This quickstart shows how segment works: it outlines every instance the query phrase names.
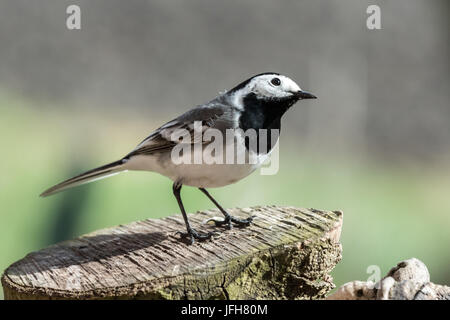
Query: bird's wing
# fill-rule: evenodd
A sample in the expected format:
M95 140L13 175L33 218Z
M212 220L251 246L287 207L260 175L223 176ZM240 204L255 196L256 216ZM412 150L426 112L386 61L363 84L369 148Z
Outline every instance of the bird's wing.
M221 130L233 127L233 108L223 104L216 102L194 108L188 111L177 118L165 124L153 132L145 139L131 152L124 158L129 158L138 155L148 155L169 150L179 143L186 143L186 140L179 140L180 136L176 134L177 130L186 130L185 133L189 133L190 137L190 143L194 143L200 141L202 133L209 128L216 128ZM198 130L194 130L194 122L201 122L201 132Z

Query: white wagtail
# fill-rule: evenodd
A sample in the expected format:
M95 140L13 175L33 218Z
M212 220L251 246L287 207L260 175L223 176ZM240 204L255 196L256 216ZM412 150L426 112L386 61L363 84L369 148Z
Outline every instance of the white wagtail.
M208 192L205 188L219 187L234 183L249 175L265 161L278 140L277 135L275 143L267 142L267 146L264 151L251 147L242 132L253 129L259 135L260 130L268 130L270 139L270 132L280 129L280 119L288 109L299 100L317 98L312 94L302 90L294 81L287 77L276 73L264 73L254 76L205 104L197 106L155 130L132 151L122 159L91 170L55 185L40 195L44 197L72 187L110 176L126 170L141 170L157 172L173 180L173 191L183 216L191 243L196 239L203 240L210 238L214 233L200 233L191 227L181 199L180 193L182 185L197 187L215 204L225 217L223 220L212 219L217 225L231 228L232 223L241 226L249 225L252 221L252 217L245 219L239 219L228 214ZM194 123L200 123L202 133L213 129L220 132L235 130L232 142L241 146L246 159L254 159L243 163L181 163L173 161L173 150L182 144L186 145L186 140L180 141L179 136L175 137L176 130L185 130L192 138L187 144L194 144L196 140ZM203 148L199 151L194 147L191 152L194 157L196 152L203 152ZM208 144L202 141L203 146Z

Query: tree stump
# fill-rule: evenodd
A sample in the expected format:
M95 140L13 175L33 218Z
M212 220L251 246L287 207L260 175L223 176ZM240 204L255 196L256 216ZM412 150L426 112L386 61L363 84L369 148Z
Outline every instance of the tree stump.
M254 223L246 228L220 229L203 223L206 219L222 215L215 210L190 214L189 218L195 228L202 231L223 230L220 235L210 240L189 245L175 232L186 230L181 214L161 219L150 219L101 230L30 253L26 257L7 268L1 278L5 299L310 299L323 298L334 286L329 273L341 258L340 236L343 216L341 211L326 211L289 207L265 206L240 209L229 209L230 214L242 217L254 215Z

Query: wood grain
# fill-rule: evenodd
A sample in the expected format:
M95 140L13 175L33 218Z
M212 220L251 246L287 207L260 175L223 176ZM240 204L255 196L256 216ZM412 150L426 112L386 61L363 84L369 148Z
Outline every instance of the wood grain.
M176 232L185 230L181 214L161 219L150 219L101 230L30 253L26 257L7 268L1 279L6 299L248 299L300 299L321 298L334 286L328 274L341 258L341 247L339 243L343 214L339 211L326 211L288 207L265 206L240 209L229 209L230 214L242 217L255 216L254 222L250 227L227 230L204 224L205 219L222 214L215 210L189 214L189 218L195 228L202 231L223 231L220 235L208 241L188 245Z

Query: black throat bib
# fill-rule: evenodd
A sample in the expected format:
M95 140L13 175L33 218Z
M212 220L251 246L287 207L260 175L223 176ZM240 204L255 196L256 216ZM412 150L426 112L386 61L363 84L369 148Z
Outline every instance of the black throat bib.
M243 103L244 109L239 119L239 126L245 131L249 129L256 129L257 141L256 151L254 146L250 146L248 137L246 137L245 142L247 150L253 149L251 150L258 153L266 153L271 150L277 140L272 143L271 134L271 129L277 129L279 134L281 127L281 118L290 107L298 101L298 97L278 98L269 99L265 98L258 98L253 92L243 98ZM259 129L267 129L267 150L259 150L260 136Z

